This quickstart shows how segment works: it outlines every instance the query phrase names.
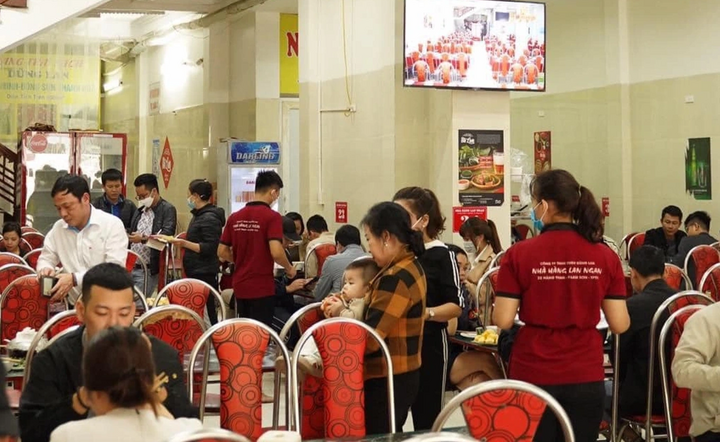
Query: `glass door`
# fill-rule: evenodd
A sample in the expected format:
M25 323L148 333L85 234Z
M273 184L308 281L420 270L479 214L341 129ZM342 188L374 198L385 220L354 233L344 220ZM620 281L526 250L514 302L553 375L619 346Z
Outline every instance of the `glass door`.
M127 136L123 134L85 133L76 133L77 140L75 156L78 167L77 174L82 176L87 180L90 187L92 200L103 194L101 176L102 172L110 168L120 170L126 181L126 148ZM123 194L125 194L125 183L123 183Z

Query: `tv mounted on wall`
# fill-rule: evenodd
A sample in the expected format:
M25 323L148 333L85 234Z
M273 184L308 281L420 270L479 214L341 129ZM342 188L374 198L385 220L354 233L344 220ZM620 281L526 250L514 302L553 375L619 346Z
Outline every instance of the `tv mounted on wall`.
M475 0L405 0L404 41L404 86L409 87L427 87L452 89L544 91L546 82L545 71L546 50L545 39L545 4L534 2Z

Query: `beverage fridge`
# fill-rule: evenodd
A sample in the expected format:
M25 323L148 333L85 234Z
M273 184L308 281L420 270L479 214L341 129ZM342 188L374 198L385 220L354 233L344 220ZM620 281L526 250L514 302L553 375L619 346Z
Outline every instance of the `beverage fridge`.
M250 142L234 140L228 140L220 143L218 150L218 198L217 205L225 210L228 215L242 209L246 204L254 199L255 180L258 173L264 170L272 170L279 173L281 161L280 147L278 142ZM278 200L272 208L277 211L282 211Z
M92 132L46 132L26 131L21 134L19 178L16 183L17 189L15 201L15 218L23 225L30 225L45 235L59 217L52 201L51 190L57 178L63 175L70 174L82 176L88 181L92 198L102 195L101 173L108 168L116 168L126 175L127 145L127 136L123 134L115 134Z

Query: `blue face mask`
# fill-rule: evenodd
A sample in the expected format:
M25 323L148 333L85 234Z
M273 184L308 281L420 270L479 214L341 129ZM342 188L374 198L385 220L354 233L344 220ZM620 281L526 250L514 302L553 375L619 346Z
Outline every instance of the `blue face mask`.
M540 207L541 203L539 203L531 210L530 214L531 220L533 223L534 228L539 232L544 228L544 224L542 220L542 219L547 211L538 219L536 215L535 210L539 205Z
M187 204L190 210L194 210L196 207L195 202L190 198L187 199Z

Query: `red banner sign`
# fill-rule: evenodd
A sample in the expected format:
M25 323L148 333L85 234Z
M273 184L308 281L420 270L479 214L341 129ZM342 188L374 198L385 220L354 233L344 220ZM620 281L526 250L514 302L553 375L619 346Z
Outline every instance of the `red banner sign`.
M609 217L610 215L610 201L608 197L603 197L602 200L602 212L605 217Z
M462 224L468 219L471 218L476 217L484 220L487 219L487 207L464 206L466 207L453 207L453 232L458 233Z
M166 137L165 143L162 152L160 160L160 168L163 179L164 184L166 189L168 188L174 166L174 161L169 141L170 140Z
M335 202L335 219L336 223L345 224L348 222L348 202Z

